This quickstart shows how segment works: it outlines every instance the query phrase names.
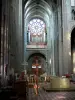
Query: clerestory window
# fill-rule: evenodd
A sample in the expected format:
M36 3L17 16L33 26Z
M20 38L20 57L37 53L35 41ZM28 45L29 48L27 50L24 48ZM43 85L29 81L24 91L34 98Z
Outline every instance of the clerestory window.
M71 0L71 6L75 6L75 0Z
M75 0L71 0L71 10L72 20L75 20Z

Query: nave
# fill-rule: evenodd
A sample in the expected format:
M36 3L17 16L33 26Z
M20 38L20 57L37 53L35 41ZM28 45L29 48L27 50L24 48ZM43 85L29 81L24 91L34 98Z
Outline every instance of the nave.
M75 100L75 91L49 91L51 92L46 91L42 88L40 88L38 89L38 93L36 96L34 88L27 88L26 92L24 94L20 95L18 95L16 91L10 86L10 87L5 88L1 88L0 91L0 100L6 100L4 99L9 100ZM72 84L73 88L75 88L75 84ZM17 91L20 92L22 91Z

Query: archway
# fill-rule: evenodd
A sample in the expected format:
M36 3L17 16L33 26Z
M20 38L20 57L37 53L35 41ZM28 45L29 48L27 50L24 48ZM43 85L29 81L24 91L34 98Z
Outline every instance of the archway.
M38 60L38 64L40 68L39 69L39 73L40 75L46 72L46 58L43 54L39 53L33 53L35 54L31 54L28 58L27 63L28 61L28 65L27 70L28 74L34 74L33 69L34 71L33 66L36 66L36 58Z
M74 27L71 33L71 57L72 65L72 69L75 73L75 29Z

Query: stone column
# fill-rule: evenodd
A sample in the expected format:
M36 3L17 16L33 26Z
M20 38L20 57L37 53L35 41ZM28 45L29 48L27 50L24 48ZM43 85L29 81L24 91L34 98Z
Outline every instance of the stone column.
M50 23L50 34L51 38L49 39L52 39L48 42L51 42L51 47L50 45L51 49L51 51L50 49L51 53L51 60L52 62L50 66L51 66L51 74L54 75L55 75L55 69L54 56L54 16L53 11L51 17L50 21L51 25Z
M10 45L10 65L13 69L14 67L16 71L21 71L22 70L22 66L21 66L23 59L23 3L22 5L23 0L11 0L8 2L10 2L9 17L9 28L10 38L9 39L10 43L9 41Z
M70 28L71 14L71 2L70 1L72 0L62 0L62 9L63 23L63 64L64 74L71 73L71 55L70 57L69 52L71 52L70 38Z
M59 62L58 60L59 64L58 71L58 75L61 76L63 75L63 33L62 28L63 30L62 21L62 0L56 0L58 1L57 4L58 9L57 7L58 13L58 51L59 49L58 54L58 58Z
M1 18L0 16L1 20L0 18L1 23L0 21L1 27L1 49L0 47L1 51L0 54L1 52L0 59L1 57L0 62L0 71L2 81L1 79L2 82L2 85L5 85L5 79L4 79L6 76L6 70L5 70L7 66L8 62L8 12L9 6L8 5L9 1L7 0L6 1L2 0L1 5Z

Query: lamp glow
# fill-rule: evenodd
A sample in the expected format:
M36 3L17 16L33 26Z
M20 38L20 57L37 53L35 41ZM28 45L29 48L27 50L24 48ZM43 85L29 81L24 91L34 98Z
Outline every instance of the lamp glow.
M73 53L73 63L75 63L75 53Z
M50 60L50 65L51 63L51 58Z
M71 56L71 52L69 52L70 57Z
M67 34L67 39L70 40L70 33Z
M73 69L73 73L75 73L75 66Z

